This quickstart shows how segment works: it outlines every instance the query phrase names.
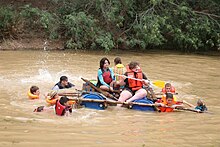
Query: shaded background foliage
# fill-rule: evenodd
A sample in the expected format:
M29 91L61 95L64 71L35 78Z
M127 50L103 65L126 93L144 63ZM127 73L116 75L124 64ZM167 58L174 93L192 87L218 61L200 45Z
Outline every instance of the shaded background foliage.
M65 40L65 48L78 49L102 49L106 51L113 49L133 49L146 50L154 48L179 50L187 52L201 51L220 50L220 0L89 0L49 0L42 2L37 2L32 0L28 0L24 3L15 3L15 1L1 2L0 11L0 40L11 38L16 39L23 34L27 34L31 35L40 33L44 38L53 39L61 39Z

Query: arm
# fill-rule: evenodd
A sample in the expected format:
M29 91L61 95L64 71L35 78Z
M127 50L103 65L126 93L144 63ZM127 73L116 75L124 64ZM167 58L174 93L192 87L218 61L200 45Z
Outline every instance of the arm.
M75 85L69 82L68 81L68 85L70 88L75 86Z
M183 102L182 100L183 104L185 104L191 107L196 108L194 107L197 107L192 104L187 102L188 101L183 100Z
M109 68L111 75L112 80L115 81L115 76L113 71L112 68Z
M143 73L143 78L144 80L143 81L146 86L150 86L150 83L146 75Z
M54 90L59 90L59 89L58 85L56 85L51 89Z
M99 69L98 72L98 78L101 84L106 86L109 87L111 87L106 83L105 83L103 78L101 69Z

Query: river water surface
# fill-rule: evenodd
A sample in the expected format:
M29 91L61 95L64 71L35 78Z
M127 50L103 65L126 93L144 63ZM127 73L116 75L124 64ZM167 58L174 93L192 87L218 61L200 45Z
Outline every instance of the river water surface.
M13 146L113 146L135 146L139 147L148 146L202 146L207 147L220 146L220 90L220 57L192 55L187 55L163 53L131 53L118 52L107 54L100 52L46 51L31 51L0 51L0 109L0 146L4 147ZM45 104L43 94L49 91L58 80L60 76L65 75L69 77L69 81L75 84L77 89L82 89L82 82L81 77L88 79L95 79L99 65L99 60L105 56L113 63L113 59L117 56L121 57L124 64L134 61L138 61L143 70L151 80L162 80L172 82L178 93L179 100L185 100L196 105L197 98L202 98L206 103L210 113L179 112L169 113L145 112L136 111L123 108L119 109L111 107L103 111L93 110L85 108L74 110L72 115L68 117L60 117L55 115L53 109L38 113L34 113L32 109ZM27 92L31 85L36 85L40 87L41 95L41 99L37 100L29 100L27 97ZM156 86L154 91L161 91Z

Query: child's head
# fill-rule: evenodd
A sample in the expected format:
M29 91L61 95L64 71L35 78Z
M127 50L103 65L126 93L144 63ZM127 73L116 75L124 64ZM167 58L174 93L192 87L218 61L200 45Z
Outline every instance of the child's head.
M115 65L120 64L122 64L121 58L120 57L116 57L114 60Z
M100 62L100 69L106 68L110 65L110 61L105 57L101 59Z
M50 99L54 99L55 97L55 99L59 97L59 96L57 92L58 91L52 91L49 93Z
M166 92L170 92L171 90L171 84L169 83L167 83L166 82L165 87Z
M198 98L197 105L198 106L203 106L204 104L203 100L199 99Z
M133 62L130 62L128 66L129 66L129 69L135 72L136 72L140 69L139 64L139 63L135 61L131 61Z
M166 92L166 98L167 104L171 104L173 100L173 94L168 92L167 94Z
M66 96L62 96L64 97L61 97L59 101L61 105L65 106L69 106L68 102L69 100Z
M33 95L40 95L39 87L35 86L31 86L30 91Z
M68 86L68 78L65 76L61 76L60 78L60 82L61 84L66 86L67 84Z

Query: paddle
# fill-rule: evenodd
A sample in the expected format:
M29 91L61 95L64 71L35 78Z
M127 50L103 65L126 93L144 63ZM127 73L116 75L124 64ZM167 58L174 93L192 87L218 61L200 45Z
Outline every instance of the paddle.
M101 89L97 87L92 83L88 80L83 78L81 78L84 82L88 83L92 88L101 93L105 96L115 100L119 100L111 94L102 90Z
M165 85L165 81L157 80L155 81L153 81L152 84L160 88L163 88ZM116 74L114 74L122 77L126 77L126 78L135 80L139 81L143 81L146 79L139 79L126 76L124 75ZM147 80L145 80L149 82L151 81Z

